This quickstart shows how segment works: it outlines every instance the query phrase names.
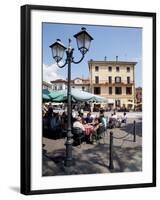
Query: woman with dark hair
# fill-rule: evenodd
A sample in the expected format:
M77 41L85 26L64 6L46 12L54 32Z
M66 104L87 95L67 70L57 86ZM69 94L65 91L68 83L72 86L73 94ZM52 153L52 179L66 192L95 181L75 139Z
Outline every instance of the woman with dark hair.
M86 119L85 117L85 121L88 125L89 124L93 122L93 117L92 117L90 112L88 112L87 115Z

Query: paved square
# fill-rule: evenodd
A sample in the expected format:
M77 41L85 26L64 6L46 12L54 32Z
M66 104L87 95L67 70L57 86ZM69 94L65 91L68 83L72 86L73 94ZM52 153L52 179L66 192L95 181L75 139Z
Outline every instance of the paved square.
M43 168L42 166L43 172L43 176L65 175L78 174L93 174L100 173L129 172L142 171L142 113L128 113L128 120L126 125L124 125L120 128L108 129L105 138L105 144L102 138L97 144L88 144L84 142L81 146L73 146L73 151L74 165L71 167L64 167L65 149L65 138L61 139L52 139L43 137ZM113 146L113 159L114 169L112 170L109 169L109 134L111 130L114 134ZM133 121L136 120L136 142L133 142ZM119 137L121 139L115 139Z

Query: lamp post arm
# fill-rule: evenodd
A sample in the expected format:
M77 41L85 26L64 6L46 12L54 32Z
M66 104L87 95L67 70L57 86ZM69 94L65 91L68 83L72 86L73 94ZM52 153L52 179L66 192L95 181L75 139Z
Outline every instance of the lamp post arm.
M60 68L61 68L65 67L67 63L67 59L66 59L64 64L63 65L59 65L59 62L57 62L57 66Z
M74 61L74 57L72 61L74 64L79 64L84 58L84 56L85 58L84 53L79 61Z

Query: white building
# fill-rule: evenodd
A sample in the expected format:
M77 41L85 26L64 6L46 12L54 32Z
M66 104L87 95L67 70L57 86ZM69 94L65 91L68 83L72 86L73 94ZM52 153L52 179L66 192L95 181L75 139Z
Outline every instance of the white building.
M89 79L83 79L78 77L72 80L71 81L71 88L73 88L88 92L89 92L90 86ZM56 79L58 80L51 81L53 91L54 90L65 90L67 87L68 81L66 80L60 79Z
M85 79L77 77L78 78L73 79L71 82L71 87L74 88L84 91L89 92L90 88L90 84L89 79Z
M51 81L51 82L53 90L65 90L67 87L67 81L62 79L57 79L53 81Z
M44 81L42 83L42 88L45 89L52 90L53 88L51 83Z

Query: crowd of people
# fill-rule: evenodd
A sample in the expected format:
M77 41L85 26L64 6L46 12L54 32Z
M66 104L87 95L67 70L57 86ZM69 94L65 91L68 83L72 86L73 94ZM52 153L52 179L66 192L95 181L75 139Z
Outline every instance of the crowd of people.
M44 105L43 108L42 112L43 114L43 132L44 136L46 134L54 134L56 138L60 133L60 137L62 133L62 131L67 129L67 116L66 112L61 113L59 112L54 112L53 106L50 104L48 105Z
M121 127L121 125L122 123L126 124L127 120L127 116L125 111L122 116L119 116L115 113L117 112L113 112L111 115L111 117L109 119L108 127L111 128L117 127Z
M72 128L79 128L81 131L85 136L86 140L93 142L96 140L97 134L101 127L105 128L102 130L106 130L108 128L113 128L117 126L119 126L120 128L121 123L126 123L127 119L126 113L123 114L123 116L117 116L116 112L113 112L109 118L104 116L104 110L100 110L98 114L96 116L89 112L85 115L83 111L75 112L73 109L72 116ZM43 134L49 134L54 136L58 138L59 137L66 136L67 128L67 114L65 111L61 112L55 112L52 105L53 104L43 105Z
M105 118L103 112L99 113L99 116L93 117L95 116L92 116L91 112L88 112L86 116L83 115L83 113L79 113L79 115L74 119L75 121L73 123L73 134L74 132L74 128L79 128L82 134L86 135L85 136L86 141L93 143L95 143L98 138L99 135L100 137L100 128L103 127L103 131L105 131L107 127L107 119Z

